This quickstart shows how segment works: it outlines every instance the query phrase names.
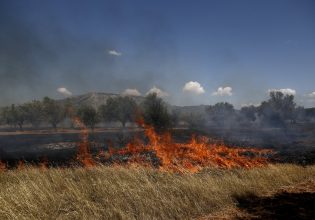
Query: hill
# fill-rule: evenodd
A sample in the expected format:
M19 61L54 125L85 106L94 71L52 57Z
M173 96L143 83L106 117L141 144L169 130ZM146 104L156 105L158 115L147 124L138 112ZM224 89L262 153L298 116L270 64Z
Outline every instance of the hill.
M93 106L94 108L98 108L101 105L106 104L106 101L110 98L118 97L122 95L119 94L111 93L93 92L89 92L91 93L82 94L82 95L73 96L69 98L58 100L63 103L66 102L70 102L74 104L76 106L85 106L83 105ZM138 104L142 102L144 99L144 97L142 96L128 96L135 100Z

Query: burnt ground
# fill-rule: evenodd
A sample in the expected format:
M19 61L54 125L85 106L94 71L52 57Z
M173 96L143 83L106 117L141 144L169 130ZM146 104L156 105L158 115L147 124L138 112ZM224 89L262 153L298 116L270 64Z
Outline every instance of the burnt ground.
M272 149L278 152L273 159L278 162L285 162L303 164L303 165L315 163L315 128L310 128L302 130L301 128L296 128L292 129L224 129L207 129L207 131L202 131L183 129L175 129L171 132L176 142L186 142L190 140L192 134L205 135L215 140L222 140L227 144L231 146L266 148ZM15 163L20 160L28 161L36 163L44 158L54 164L63 164L74 159L77 152L77 144L80 140L80 130L61 130L57 132L50 130L35 130L37 131L11 132L0 131L0 159L11 163ZM106 151L110 146L118 148L125 145L136 136L144 138L142 130L136 129L127 129L123 130L117 129L97 129L96 131L89 134L89 140L91 143L91 149L92 153L99 152L101 149Z
M238 219L306 219L315 219L315 180L310 180L297 185L288 187L281 190L272 195L266 196L247 195L240 197L236 197L237 204L239 209L243 214L235 218Z

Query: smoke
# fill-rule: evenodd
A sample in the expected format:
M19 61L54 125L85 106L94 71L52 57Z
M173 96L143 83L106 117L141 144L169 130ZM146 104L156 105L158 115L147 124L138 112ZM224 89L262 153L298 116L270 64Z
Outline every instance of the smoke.
M173 71L176 63L176 44L172 32L172 27L163 13L146 8L128 7L117 2L84 3L80 7L76 2L60 3L29 3L8 1L5 3L0 1L0 24L1 28L0 39L0 106L15 103L21 103L33 99L41 99L44 95L56 99L56 89L62 85L66 85L78 94L96 91L101 92L119 93L126 88L137 88L140 92L157 84L163 84L166 88L174 83L176 79L168 78L167 71ZM126 29L126 35L121 36L121 29ZM156 91L162 97L168 93ZM76 15L86 13L85 19ZM41 25L44 19L45 25ZM128 28L132 29L131 34Z
M226 87L219 87L216 92L213 92L212 95L215 96L231 96L233 95L232 90L232 88L228 86Z
M154 87L149 90L146 94L146 95L154 93L156 93L158 97L166 97L170 95L166 92L164 91L163 91L160 89L154 86Z
M273 92L280 92L284 94L285 95L296 95L296 90L288 88L283 88L285 89L270 89L269 88L268 93Z
M188 92L199 95L205 93L205 91L203 87L201 86L199 82L195 81L190 81L188 82L184 85L183 90L184 92Z
M67 97L72 95L72 91L71 93L67 88L61 87L57 89L58 92Z
M141 93L136 89L127 89L121 93L122 95L129 96L141 96Z
M315 91L310 93L307 95L309 98L315 98Z
M108 53L109 55L116 56L121 56L122 54L122 53L115 50L109 50Z

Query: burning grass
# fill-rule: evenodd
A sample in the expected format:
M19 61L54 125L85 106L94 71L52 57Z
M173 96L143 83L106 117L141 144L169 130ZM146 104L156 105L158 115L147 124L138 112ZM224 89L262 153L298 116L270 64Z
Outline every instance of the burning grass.
M63 169L59 168L41 169L29 167L19 170L10 170L0 173L0 219L190 219L210 215L236 206L235 196L242 196L250 193L258 196L271 193L280 188L301 182L315 177L315 166L304 167L293 165L268 165L264 167L249 169L229 169L211 168L195 174L188 173L179 175L175 173L165 172L160 172L155 169L147 168L132 168L97 166L88 169L82 168L73 168Z
M145 137L149 140L146 142L137 137L124 147L119 149L115 149L111 148L107 154L101 151L96 158L106 160L110 159L111 163L122 164L122 156L124 159L124 165L134 164L143 166L156 167L160 170L183 173L184 172L198 172L205 168L211 167L232 168L252 168L266 165L268 162L268 157L273 153L271 150L261 149L228 147L222 143L212 142L206 137L198 137L192 136L191 141L187 143L178 143L174 142L169 132L162 134L158 134L153 127L141 123L144 128ZM79 120L74 120L82 128L81 137L81 142L77 145L79 146L77 159L83 166L90 167L96 164L89 151L88 130Z

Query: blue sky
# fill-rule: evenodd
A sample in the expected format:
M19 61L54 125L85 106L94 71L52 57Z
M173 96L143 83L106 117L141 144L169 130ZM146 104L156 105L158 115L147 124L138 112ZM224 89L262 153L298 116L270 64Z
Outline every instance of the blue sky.
M24 101L48 95L55 98L61 98L63 94L57 92L60 87L68 89L74 95L92 91L120 93L127 89L133 89L144 95L153 88L160 89L166 100L177 105L211 104L221 101L228 101L239 107L248 103L256 104L267 98L269 89L287 89L282 91L295 93L298 104L309 106L315 106L315 69L315 1L300 0L296 1L266 1L241 0L199 1L40 1L2 1L0 3L0 97L3 104Z

